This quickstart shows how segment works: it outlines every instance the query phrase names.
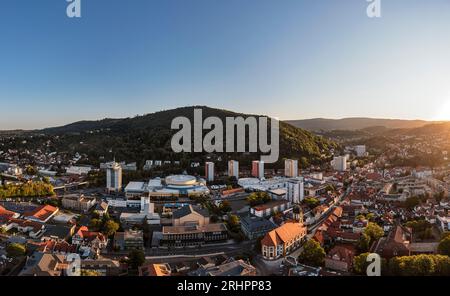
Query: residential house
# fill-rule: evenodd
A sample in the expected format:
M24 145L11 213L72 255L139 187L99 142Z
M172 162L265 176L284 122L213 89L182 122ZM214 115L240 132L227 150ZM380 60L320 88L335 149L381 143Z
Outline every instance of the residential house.
M390 232L387 237L380 238L377 243L373 245L372 249L374 253L380 254L381 257L388 259L398 256L407 256L411 255L410 245L412 240L412 229L400 225L396 225Z
M107 202L103 201L102 201L98 203L97 204L94 210L94 213L98 214L101 218L102 217L108 212L108 208L109 206Z
M337 245L330 250L327 255L325 259L325 268L338 271L347 272L351 272L353 264L353 260L356 251L354 245Z
M106 248L107 244L107 238L101 232L89 231L88 227L84 226L81 226L76 233L72 236L72 243L79 246L83 253L82 257L87 257L94 256L99 254L100 250Z
M34 252L29 258L28 256L25 266L19 274L19 276L60 276L65 275L69 267L69 265L66 259L66 256L58 254L54 254L39 252Z

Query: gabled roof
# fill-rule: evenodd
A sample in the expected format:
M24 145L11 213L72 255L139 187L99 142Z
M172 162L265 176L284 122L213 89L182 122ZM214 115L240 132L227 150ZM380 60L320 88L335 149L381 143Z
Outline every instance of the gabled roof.
M193 213L196 214L200 215L204 217L208 217L209 216L207 212L207 211L197 208L198 209L194 209L192 205L186 205L177 210L173 212L173 216L172 214L173 219L178 219Z
M292 240L299 235L306 234L306 227L301 223L293 221L289 221L281 226L267 233L265 237L261 240L262 245L274 246L291 241Z
M352 263L354 255L355 255L355 249L353 246L349 245L337 245L328 252L327 257L327 258L335 260L344 261L350 264Z
M4 208L4 207L0 205L0 217L9 218L11 218L17 215L17 213L10 211Z
M105 236L102 233L98 232L89 231L88 227L84 226L81 226L75 235L79 236L81 238L86 241L91 241L97 238L101 240L105 240Z
M24 268L19 275L22 276L60 276L63 270L67 269L67 263L63 255L49 254L47 253L35 252L32 256L28 258L26 264Z
M41 221L45 221L51 216L55 214L59 209L56 207L49 205L45 205L37 208L32 211L28 212L23 215L26 217L33 217Z

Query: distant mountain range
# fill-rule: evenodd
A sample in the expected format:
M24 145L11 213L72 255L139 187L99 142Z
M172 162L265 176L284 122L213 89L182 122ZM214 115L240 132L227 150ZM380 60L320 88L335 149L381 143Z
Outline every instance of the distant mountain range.
M296 127L312 131L320 131L343 130L358 130L377 127L378 128L398 129L409 128L415 128L422 127L428 124L437 122L418 120L385 119L367 118L362 117L358 118L331 119L319 118L300 120L288 120L286 122Z

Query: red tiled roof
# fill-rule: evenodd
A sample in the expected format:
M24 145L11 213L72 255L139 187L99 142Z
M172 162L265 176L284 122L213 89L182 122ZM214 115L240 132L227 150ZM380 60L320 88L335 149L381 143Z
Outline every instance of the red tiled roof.
M84 240L90 241L93 240L98 237L100 240L104 240L105 238L103 234L99 232L97 232L89 231L88 227L84 226L81 226L77 232L76 235L81 237Z
M33 232L36 232L42 229L44 225L37 222L26 220L21 219L17 219L13 218L14 219L10 219L8 223L10 224L13 223L17 224L20 227L31 227L33 228Z
M350 266L351 265L356 251L354 247L350 245L337 245L329 251L328 255L327 253L327 258L331 259L335 259L332 257L338 257L337 261L338 260L347 262Z
M47 220L50 216L54 215L59 209L56 207L49 205L45 205L40 207L39 207L32 211L28 212L23 215L26 217L33 217L42 221L43 221Z
M10 211L6 209L0 205L0 216L12 216L16 214L15 212Z
M323 233L321 230L319 230L314 234L313 239L320 243L322 245L324 244L324 240Z
M291 241L296 237L301 234L306 235L306 228L303 224L296 222L290 221L271 231L265 235L261 242L262 245L274 246Z

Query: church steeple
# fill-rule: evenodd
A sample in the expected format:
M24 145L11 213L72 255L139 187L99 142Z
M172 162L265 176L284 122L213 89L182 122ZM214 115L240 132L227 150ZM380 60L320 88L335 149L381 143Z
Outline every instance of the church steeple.
M304 223L303 212L300 206L296 205L293 209L293 216L294 220L298 221L300 223Z

